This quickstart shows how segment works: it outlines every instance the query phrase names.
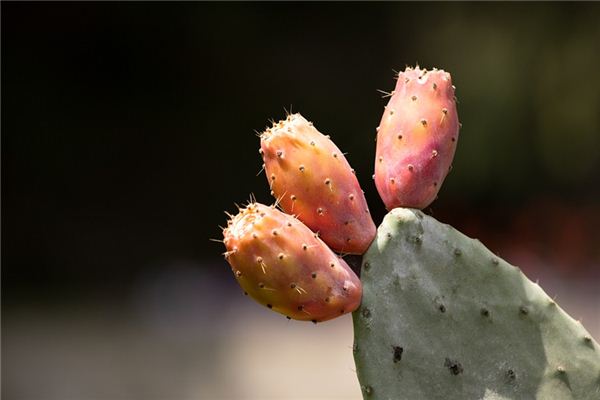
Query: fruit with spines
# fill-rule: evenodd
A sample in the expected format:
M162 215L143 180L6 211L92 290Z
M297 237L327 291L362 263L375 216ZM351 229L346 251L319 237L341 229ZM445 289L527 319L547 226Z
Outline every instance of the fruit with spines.
M354 172L344 155L328 136L323 135L312 124L299 114L291 114L284 120L278 122L261 134L261 152L264 162L266 174L272 192L285 212L296 215L313 231L318 232L323 241L335 251L350 254L360 254L364 253L374 237L376 228L370 214L365 197Z
M455 152L460 126L457 113L455 96L450 74L442 70L435 69L431 71L417 67L408 69L398 74L396 86L386 107L377 131L375 170L375 183L381 197L388 210L398 207L405 207L423 209L434 201L450 169Z
M223 230L224 242L227 250L224 254L238 282L245 292L261 304L290 318L318 322L325 321L355 310L360 303L362 291L360 280L343 259L334 253L322 240L300 221L292 216L284 213L272 206L251 202L228 221L227 227Z

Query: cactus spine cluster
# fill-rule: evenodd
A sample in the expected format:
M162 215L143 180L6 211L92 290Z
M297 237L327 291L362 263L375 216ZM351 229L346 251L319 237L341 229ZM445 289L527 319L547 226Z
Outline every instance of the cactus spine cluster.
M252 201L232 216L223 232L226 258L245 294L289 318L321 322L352 311L355 331L354 355L358 376L365 399L407 400L432 399L558 399L600 399L600 353L598 345L581 324L567 315L540 287L527 279L522 272L494 255L480 243L418 211L434 201L451 166L460 128L451 76L443 70L428 71L417 67L401 72L378 129L374 179L377 189L389 212L376 231L361 187L344 155L333 142L299 114L290 115L261 134L261 152L271 192L282 210ZM334 252L364 254L361 280Z

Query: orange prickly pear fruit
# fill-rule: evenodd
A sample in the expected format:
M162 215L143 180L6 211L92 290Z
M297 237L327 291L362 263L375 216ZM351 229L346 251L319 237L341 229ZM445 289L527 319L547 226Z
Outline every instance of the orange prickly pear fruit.
M258 302L273 310L293 319L320 322L354 311L360 304L362 293L362 287L359 279L342 258L338 256L306 226L299 220L274 208L253 202L241 209L237 215L232 216L223 232L226 249L225 256L231 267L238 282L245 292Z
M328 136L323 135L308 121L299 114L291 114L286 119L276 123L261 134L261 150L267 177L273 194L285 212L295 215L313 231L318 232L323 241L336 251L351 254L364 254L375 236L376 228L370 214L366 200L354 172L344 155Z
M388 210L398 207L404 207L422 209L434 201L443 182L451 167L459 134L459 123L454 92L450 74L442 70L429 71L418 68L409 68L399 73L396 86L386 107L378 129L375 166L375 182L379 193Z

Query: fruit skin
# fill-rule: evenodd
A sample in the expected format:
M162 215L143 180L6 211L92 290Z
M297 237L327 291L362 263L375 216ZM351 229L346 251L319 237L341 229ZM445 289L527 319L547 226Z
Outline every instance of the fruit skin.
M359 306L362 293L362 287L359 279L342 258L338 256L306 226L297 219L280 211L274 207L253 202L241 209L237 215L232 216L223 232L226 249L225 257L231 266L238 282L245 292L258 302L290 318L318 322L325 321L355 310Z
M376 228L370 214L366 200L355 175L344 155L328 137L322 134L308 121L299 114L291 114L284 120L278 122L261 134L261 153L263 157L266 174L273 194L285 212L295 215L313 231L318 232L323 241L335 251L350 254L364 254L375 235Z
M580 323L569 316L537 284L532 282L517 268L496 256L477 240L470 238L418 210L397 208L386 216L373 243L363 258L361 277L363 292L362 305L353 315L355 340L353 349L357 372L365 399L430 399L488 399L591 400L600 398L600 347Z
M399 73L395 89L385 110L378 128L375 167L375 183L381 197L388 210L398 207L405 207L423 209L433 202L451 166L455 151L460 127L454 94L455 89L451 82L450 74L442 70L429 71L415 67Z

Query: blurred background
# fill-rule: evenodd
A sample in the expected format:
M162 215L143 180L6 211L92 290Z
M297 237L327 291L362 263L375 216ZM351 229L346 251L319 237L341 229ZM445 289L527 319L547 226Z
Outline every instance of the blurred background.
M352 331L350 316L317 325L288 321L245 298L221 256L220 227L227 223L223 210L233 211L253 193L260 202L272 202L259 159L256 133L290 110L300 112L337 143L357 172L377 224L386 212L372 182L376 129L386 101L375 89L392 90L395 72L411 64L451 71L457 92L462 129L454 166L437 200L426 212L476 238L535 280L598 339L600 335L600 27L600 3L348 3L300 4L180 3L2 3L2 397L6 399L360 399L351 353Z

